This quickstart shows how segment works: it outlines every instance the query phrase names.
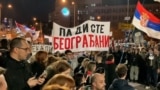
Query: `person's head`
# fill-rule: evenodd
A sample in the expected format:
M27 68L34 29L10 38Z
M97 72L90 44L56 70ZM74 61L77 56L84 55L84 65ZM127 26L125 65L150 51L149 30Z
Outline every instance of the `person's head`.
M60 57L60 54L62 54L58 51L54 53L55 58L56 57Z
M74 79L70 76L62 74L57 74L53 76L44 86L45 88L45 86L57 84L58 85L67 87L71 90L75 88L75 83Z
M96 62L98 63L102 63L102 55L100 54L98 54L96 58Z
M47 66L59 60L58 59L58 58L52 55L50 56L48 56L48 58L46 62L46 66Z
M63 60L58 60L60 61L56 61L56 62L52 64L53 68L55 74L62 74L67 75L71 75L72 68L67 61Z
M79 56L77 60L79 64L83 64L82 63L85 57L81 56L80 58Z
M66 56L68 60L72 60L74 57L74 55L72 51L70 50L66 50L65 52L65 56Z
M107 61L111 61L114 62L114 56L111 54L109 54L107 58Z
M148 48L148 52L149 54L153 54L153 48Z
M115 70L119 78L124 78L124 80L127 74L128 69L126 65L124 64L119 64L118 66L117 64L116 70Z
M36 62L44 63L48 56L48 53L45 51L38 51L35 56L35 59L38 61Z
M30 45L28 43L24 38L15 38L11 40L10 45L10 53L11 57L18 61L26 60L28 56L29 54L30 56L31 50Z
M104 74L105 76L105 69L103 67L99 67L95 70L95 74L96 73Z
M142 53L146 53L146 48L142 48L141 51Z
M96 73L92 75L94 76L91 77L91 80L92 90L105 90L105 84L106 86L105 81L105 75L104 74Z
M52 84L54 85L48 85L42 88L42 90L70 90L70 89L64 86L61 86L57 84Z
M84 58L84 59L81 64L82 66L82 67L86 68L90 60L89 58Z
M9 48L7 48L8 44L8 43L7 39L2 39L0 42L1 43L1 47L7 49Z
M96 63L93 61L89 61L89 62L86 68L88 72L89 71L94 72L96 69Z

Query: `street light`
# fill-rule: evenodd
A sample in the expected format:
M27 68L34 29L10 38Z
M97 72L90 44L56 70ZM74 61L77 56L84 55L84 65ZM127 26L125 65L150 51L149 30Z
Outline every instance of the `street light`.
M97 20L100 20L101 18L101 16L97 16Z
M67 2L65 1L67 0L62 0L63 3Z
M38 19L35 17L33 17L33 21L36 21Z
M12 8L12 5L10 4L8 4L8 8Z
M2 19L1 21L2 17L2 4L0 2L0 31L2 27L1 28L1 23ZM12 8L12 4L8 4L7 6L10 10Z

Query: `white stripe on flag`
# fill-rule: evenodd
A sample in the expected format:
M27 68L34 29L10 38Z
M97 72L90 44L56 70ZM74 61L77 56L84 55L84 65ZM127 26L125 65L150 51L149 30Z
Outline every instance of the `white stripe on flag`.
M133 19L132 24L137 28L146 33L148 36L153 38L160 39L160 32L155 30L151 28L145 27L140 25L140 20L138 19L134 16Z

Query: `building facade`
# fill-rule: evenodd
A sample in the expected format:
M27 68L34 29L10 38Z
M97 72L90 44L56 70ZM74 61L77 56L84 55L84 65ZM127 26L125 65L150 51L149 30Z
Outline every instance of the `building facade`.
M56 0L55 6L55 10L52 15L53 16L52 18L53 22L54 22L66 27L73 27L78 25L82 23L87 20L104 21L110 21L111 23L111 31L113 32L113 36L115 39L124 38L123 26L119 27L119 25L123 25L125 24L130 26L130 25L132 21L132 17L133 17L136 6L136 4L130 4L130 2L129 2L125 5L107 5L103 4L102 0L66 0L66 2L64 3L62 3L62 0ZM158 17L160 17L160 3L156 3L152 4L144 4L144 7ZM61 10L64 6L65 7L69 8L70 12L70 15L66 17L62 15ZM127 28L128 30L132 30L134 28ZM74 2L74 4L71 3ZM126 29L125 26L124 29Z

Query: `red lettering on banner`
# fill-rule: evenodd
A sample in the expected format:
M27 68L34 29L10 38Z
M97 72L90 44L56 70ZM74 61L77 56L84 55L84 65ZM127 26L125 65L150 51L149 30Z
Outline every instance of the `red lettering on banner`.
M92 47L100 47L98 48L106 47L110 47L108 46L109 44L109 37L105 35L96 35L91 34L87 35L89 36L88 40L91 42L88 42L89 46Z
M89 33L90 41L90 47L94 47L94 37L93 39L94 35L90 34Z
M99 36L95 35L95 47L99 47L99 43L100 45L99 41L98 37ZM99 37L101 36L100 34Z
M78 48L78 46L81 41L81 37L80 36L76 36L76 48Z
M70 49L71 45L72 44L70 40L72 39L69 38L65 38L65 47L64 45L65 49Z
M109 36L106 36L105 39L105 47L109 47Z
M63 39L65 38L60 38L60 42L59 45L60 45L59 49L62 50L64 49L64 44L63 44L65 40Z
M73 42L75 38L76 37L71 37L71 47L69 48L73 49Z
M99 38L100 47L104 47L105 44L104 39L105 41L105 36L103 34L102 38L100 35Z
M57 37L53 37L53 40L54 44L53 42L54 48L54 49L58 49L59 47L59 43L56 41L60 39Z
M82 45L83 49L84 47L88 47L88 45L87 36L85 35L83 35L83 40Z
M67 38L59 37L61 38L57 37L54 37L53 40L54 50L57 50L55 49L59 50L74 49L79 48L79 46L83 48L90 48L88 47L97 48L105 48L109 47L109 36L103 35L99 35L89 34L87 35L83 35L82 37L77 35L78 36L72 37L65 37ZM80 46L81 45L83 46Z

